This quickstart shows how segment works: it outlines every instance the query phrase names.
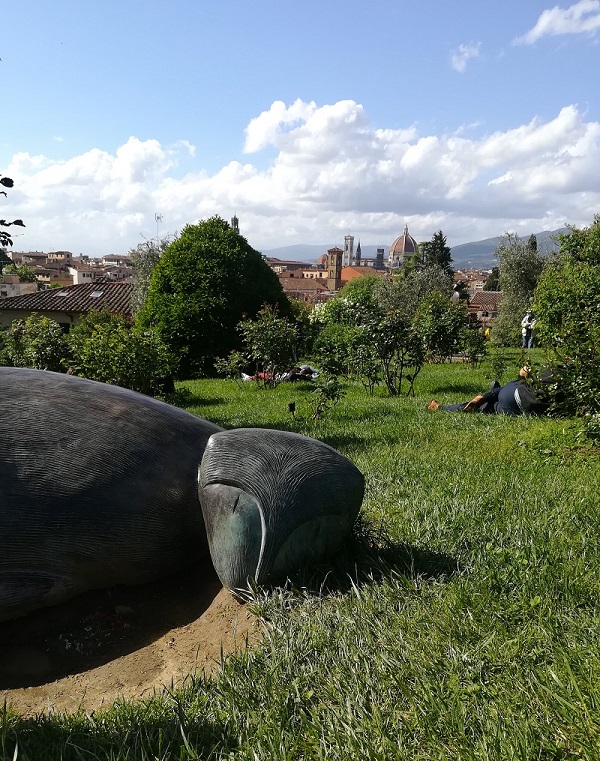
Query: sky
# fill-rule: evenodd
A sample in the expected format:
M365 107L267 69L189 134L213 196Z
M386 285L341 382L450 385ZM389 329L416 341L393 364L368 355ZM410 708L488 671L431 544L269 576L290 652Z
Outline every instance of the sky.
M23 219L26 228L13 227L14 251L68 251L95 256L128 251L146 240L176 235L186 226L215 215L239 218L240 232L259 251L298 244L341 245L348 234L365 244L390 246L406 225L419 242L442 230L450 247L511 232L524 236L569 225L588 226L600 211L600 0L553 5L539 0L361 0L110 0L3 0L0 46L0 174L14 179L14 187L0 198L0 219Z

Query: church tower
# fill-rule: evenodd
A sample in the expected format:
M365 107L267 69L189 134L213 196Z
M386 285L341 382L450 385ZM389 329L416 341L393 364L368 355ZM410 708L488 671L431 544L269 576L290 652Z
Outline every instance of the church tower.
M348 234L345 238L343 257L343 266L352 266L354 257L354 236Z
M341 278L342 260L344 253L339 247L335 247L327 251L327 270L328 274L327 281L327 286L330 291L337 291L341 288L342 284Z

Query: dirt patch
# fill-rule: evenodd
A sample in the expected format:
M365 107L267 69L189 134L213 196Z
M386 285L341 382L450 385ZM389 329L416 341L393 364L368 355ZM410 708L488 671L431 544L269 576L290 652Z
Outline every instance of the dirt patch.
M204 670L209 673L219 666L221 654L243 649L258 640L259 633L256 619L222 587L212 567L197 566L152 584L136 587L120 587L88 593L64 604L40 611L15 621L0 623L0 705L6 701L22 715L32 715L54 711L96 710L110 706L117 698L144 698L163 688L179 684L191 673Z

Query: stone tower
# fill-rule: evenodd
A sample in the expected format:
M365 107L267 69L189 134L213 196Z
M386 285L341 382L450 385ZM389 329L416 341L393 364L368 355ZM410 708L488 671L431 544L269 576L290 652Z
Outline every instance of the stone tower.
M342 260L344 253L339 247L335 247L327 251L327 270L328 274L327 279L327 286L330 291L338 291L341 287L342 283L341 278Z
M352 266L354 257L354 236L350 235L345 236L343 259L343 266Z

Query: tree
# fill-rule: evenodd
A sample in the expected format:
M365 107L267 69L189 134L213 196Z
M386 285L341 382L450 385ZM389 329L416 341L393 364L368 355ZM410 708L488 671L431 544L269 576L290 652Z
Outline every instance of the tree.
M0 219L0 247L12 246L13 242L11 234L5 230L1 229L12 226L26 227L21 219L17 219L12 221L7 221L3 219ZM0 186L7 188L12 188L14 184L13 180L8 177L0 175ZM7 196L6 190L0 190L0 194Z
M399 311L412 320L421 302L432 293L439 293L449 298L452 293L452 277L444 268L438 265L430 265L423 269L407 272L401 271L393 281L380 277L374 289L374 297L381 310L385 313L391 311Z
M438 266L451 275L453 274L451 250L446 244L446 237L440 229L433 236L431 240L423 243L420 247L422 264L426 267L433 266Z
M390 396L400 396L402 389L403 381L408 380L407 395L414 394L414 382L424 363L424 350L423 341L413 322L400 312L390 312L382 319L371 323L362 328L366 335L368 342L372 345L375 355L379 361L382 378Z
M372 307L376 302L375 294L382 276L367 274L360 277L354 278L350 280L345 284L334 298L345 299L362 306L367 307Z
M468 324L465 304L461 301L453 301L438 293L433 293L421 303L416 318L416 323L428 358L434 362L442 362L450 357L454 352L459 350L463 330Z
M500 290L500 280L499 269L497 266L492 268L492 270L485 283L483 287L483 291L496 291Z
M547 266L535 291L534 307L537 318L536 332L548 350L553 369L552 388L555 409L568 414L600 415L600 283L600 215L596 215L590 228L571 228L570 233L559 235L560 248L558 258Z
M135 270L134 281L131 299L131 308L134 315L139 312L146 298L150 282L151 276L155 266L171 241L166 237L157 242L153 240L145 241L129 251L129 255Z
M12 263L3 268L4 274L16 274L21 282L26 282L33 283L37 282L37 276L35 271L33 268L26 265L16 265Z
M282 318L289 313L289 305L277 277L258 252L222 218L216 216L197 224L186 226L179 237L168 246L153 270L146 299L136 319L141 326L154 328L177 359L176 373L181 377L213 372L216 358L240 347L240 337L236 327L242 318L254 318L264 304L277 305Z
M544 267L545 259L538 253L534 235L526 243L516 235L508 233L502 237L495 255L499 260L499 282L502 298L498 315L492 327L492 342L497 345L514 346L520 345L520 324L525 311L530 308L536 286Z

